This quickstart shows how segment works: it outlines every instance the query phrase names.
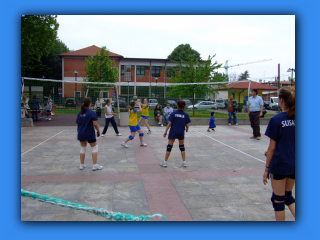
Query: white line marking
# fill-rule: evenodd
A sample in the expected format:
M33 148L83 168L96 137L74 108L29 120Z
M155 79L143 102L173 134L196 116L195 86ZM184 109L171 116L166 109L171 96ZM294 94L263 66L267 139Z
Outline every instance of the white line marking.
M66 130L63 130L53 136L42 142L34 147L27 151L22 154L21 155L21 156L25 154L26 153L27 153L37 147L44 143L52 138L56 136L62 132Z
M244 154L261 162L265 163L265 161L259 159L248 154L237 149L226 144L211 137L198 131L194 130L192 130L203 135L209 138L222 144L228 147L232 148L232 149Z

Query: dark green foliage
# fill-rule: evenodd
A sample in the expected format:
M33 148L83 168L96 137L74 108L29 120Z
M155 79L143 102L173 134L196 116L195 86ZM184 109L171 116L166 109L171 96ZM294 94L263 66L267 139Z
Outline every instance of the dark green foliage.
M42 57L49 55L54 48L54 44L56 40L57 36L57 32L59 25L56 20L57 16L51 15L22 15L21 18L21 76L27 76L26 73L31 72L37 67L35 64L36 62L40 62Z
M184 61L188 61L190 57L190 55L193 56L195 61L200 61L201 59L200 54L195 50L191 48L190 44L181 44L173 50L173 51L168 57L169 60L179 61L183 60Z
M249 77L249 73L247 69L244 73L241 73L240 77L239 75L239 80L248 79L249 79L250 75Z

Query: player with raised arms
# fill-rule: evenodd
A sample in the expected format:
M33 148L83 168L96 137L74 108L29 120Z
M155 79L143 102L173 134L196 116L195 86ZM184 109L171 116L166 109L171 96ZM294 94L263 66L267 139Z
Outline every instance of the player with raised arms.
M189 115L185 112L184 111L186 105L185 101L181 100L177 101L178 108L179 109L171 113L168 119L168 123L165 131L162 137L166 137L168 129L170 128L170 131L168 137L168 142L167 149L165 157L165 161L163 162L161 166L163 167L167 167L167 162L171 152L175 139L178 139L179 143L179 148L181 152L182 160L183 160L182 165L183 167L187 167L187 164L185 160L184 134L184 131L188 132L189 127L189 123L191 122Z
M148 133L146 134L151 134L151 132L150 127L148 123L149 113L149 106L148 101L145 97L144 102L144 104L142 104L142 113L138 123L140 125L143 119L145 120L144 122L148 129Z
M128 110L129 114L129 126L131 133L131 134L125 141L121 143L121 146L128 148L127 142L134 139L136 132L140 133L139 134L140 142L140 146L145 147L148 145L143 142L143 137L144 135L141 129L139 124L137 122L137 112L142 112L141 106L141 102L138 102L137 104L139 108L137 111L136 107L135 109L136 103L135 101L131 101L130 104L130 106Z

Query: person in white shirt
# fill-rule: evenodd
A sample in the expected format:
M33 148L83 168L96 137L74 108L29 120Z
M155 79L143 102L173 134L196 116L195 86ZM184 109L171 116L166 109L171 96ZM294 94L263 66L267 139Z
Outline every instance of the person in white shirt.
M173 111L173 109L171 108L169 103L166 104L168 105L164 108L165 116L166 121L168 122L168 119L170 115Z
M100 96L95 103L95 106L97 117L101 117L101 111L102 103L100 99Z
M110 122L111 122L112 125L117 136L121 136L121 135L118 130L117 125L114 119L114 112L112 110L111 100L109 99L106 100L105 111L105 126L101 135L101 137L104 137L106 133Z

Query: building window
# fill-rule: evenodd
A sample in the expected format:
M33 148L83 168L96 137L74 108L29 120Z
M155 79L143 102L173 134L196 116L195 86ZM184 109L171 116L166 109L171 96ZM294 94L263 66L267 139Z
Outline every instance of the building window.
M136 69L136 76L139 77L145 77L145 66L137 66Z
M167 67L166 76L167 77L169 78L173 76L174 72L174 69L173 71L172 67ZM176 71L179 71L179 68L177 67L173 67Z
M160 70L163 68L160 66L152 66L152 77L160 77Z

